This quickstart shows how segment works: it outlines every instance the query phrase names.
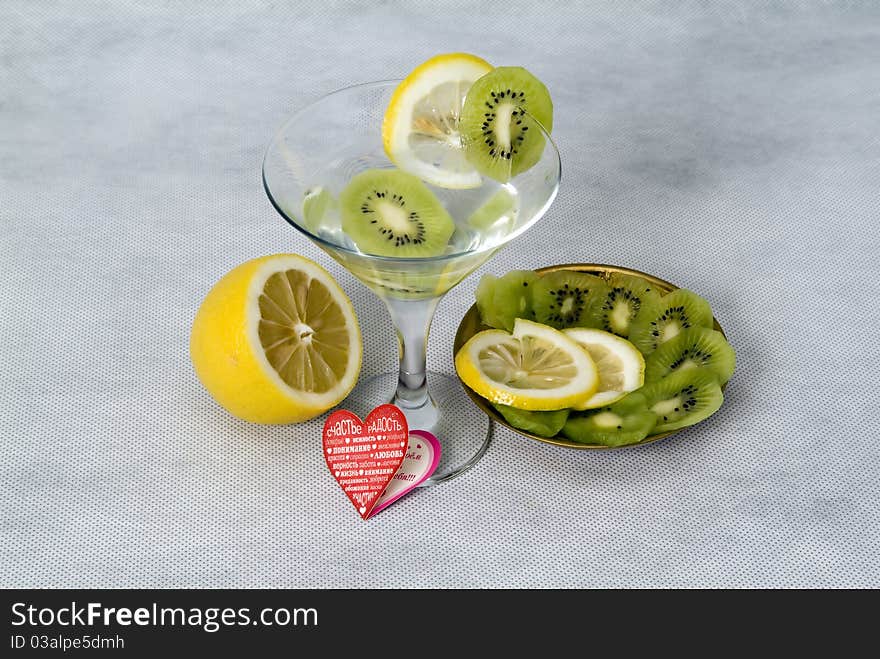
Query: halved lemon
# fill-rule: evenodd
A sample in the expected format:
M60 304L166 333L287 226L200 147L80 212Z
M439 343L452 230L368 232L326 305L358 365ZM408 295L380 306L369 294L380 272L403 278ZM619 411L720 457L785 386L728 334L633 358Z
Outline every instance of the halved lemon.
M455 359L456 369L463 382L477 393L492 402L527 410L554 410L568 408L588 398L596 391L599 381L597 369L588 353L569 337L556 329L530 321L517 318L512 335L499 329L484 331L473 336L460 350Z
M579 410L593 409L608 405L622 398L628 393L641 387L644 383L645 360L640 351L629 341L611 333L596 329L580 328L570 328L562 331L589 353L597 367L599 378L599 385L596 392L586 400L574 405L574 409Z
M478 187L481 183L481 176L465 158L458 127L459 118L466 94L473 82L492 70L492 66L480 58L467 53L453 53L435 56L414 69L395 90L384 115L382 130L384 148L390 159L401 169L439 187L459 189Z
M347 395L357 381L362 359L361 333L350 300L328 272L312 261L294 254L279 254L249 261L228 272L208 293L194 319L190 341L190 353L195 372L204 386L220 405L237 417L259 423L289 423L307 420L333 407Z

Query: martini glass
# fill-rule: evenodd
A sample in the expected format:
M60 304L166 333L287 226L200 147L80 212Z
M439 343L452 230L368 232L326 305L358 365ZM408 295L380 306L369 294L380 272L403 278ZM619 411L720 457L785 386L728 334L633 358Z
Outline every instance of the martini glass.
M347 269L384 301L399 339L399 371L362 379L341 406L363 417L378 404L392 402L403 410L410 428L431 431L439 440L442 448L441 461L435 474L423 484L429 485L447 481L473 466L487 449L491 433L491 420L469 400L457 379L449 374L426 371L426 360L429 329L440 298L492 256L500 248L524 232L546 212L558 192L561 170L558 149L537 121L546 143L538 163L503 185L484 176L480 187L455 190L429 186L455 221L456 229L444 254L427 258L397 258L363 253L342 230L338 204L339 194L354 176L367 169L396 167L384 153L381 131L384 112L399 80L359 84L333 92L299 110L285 122L269 144L263 163L263 184L269 199L281 216ZM456 145L440 146L433 156L442 161L444 148L457 149Z

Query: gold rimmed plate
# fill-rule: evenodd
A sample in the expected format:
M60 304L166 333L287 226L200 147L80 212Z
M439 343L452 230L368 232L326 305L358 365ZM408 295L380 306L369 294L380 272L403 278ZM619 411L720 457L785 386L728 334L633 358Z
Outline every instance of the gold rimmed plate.
M458 379L470 399L495 422L520 435L545 443L563 447L581 450L604 450L645 445L675 435L686 428L650 435L638 443L617 447L594 444L584 444L570 441L560 436L548 438L514 428L496 411L488 401L477 394ZM576 271L599 276L607 279L615 273L640 277L654 285L661 294L668 293L680 287L660 278L636 270L615 266L599 264L564 264L537 269L535 272L542 274L562 270ZM453 357L469 339L479 332L490 328L482 323L475 303L469 309L464 316L456 333L453 349ZM717 319L713 319L714 329L725 334Z

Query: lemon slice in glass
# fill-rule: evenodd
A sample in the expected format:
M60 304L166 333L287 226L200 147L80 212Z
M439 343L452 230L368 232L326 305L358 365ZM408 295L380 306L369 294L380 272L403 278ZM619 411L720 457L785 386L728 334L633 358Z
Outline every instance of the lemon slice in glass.
M382 130L384 148L389 158L400 168L436 186L455 189L473 188L481 185L481 176L465 158L458 127L459 118L466 94L473 82L492 70L492 66L480 58L466 53L452 53L435 56L414 69L399 85L392 96L384 116Z
M289 423L307 420L329 409L341 401L355 385L360 371L362 354L361 334L351 302L329 273L312 261L293 254L281 254L248 261L226 274L208 293L194 319L190 340L190 353L195 372L204 386L220 405L239 418L260 423Z
M640 351L629 341L611 333L596 329L578 328L568 328L563 332L589 353L597 367L599 378L598 390L586 400L574 405L574 409L579 410L593 409L608 405L622 398L628 393L641 387L644 383L645 361Z
M569 337L556 329L530 321L517 318L512 334L499 330L489 330L476 334L461 349L455 359L456 369L463 382L477 393L492 402L527 410L554 410L568 408L587 399L596 391L599 381L597 369L588 353Z

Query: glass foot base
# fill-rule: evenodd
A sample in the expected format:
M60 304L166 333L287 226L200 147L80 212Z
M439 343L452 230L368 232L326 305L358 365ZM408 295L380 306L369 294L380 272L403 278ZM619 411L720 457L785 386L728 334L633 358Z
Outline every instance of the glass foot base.
M402 407L410 428L429 431L436 436L442 447L441 458L437 469L431 477L421 484L422 487L446 482L470 469L486 453L491 437L491 420L468 398L456 377L429 371L427 375L428 390L436 406L413 409ZM385 403L393 402L398 380L398 372L393 372L362 379L340 406L353 412L363 419L373 408Z

